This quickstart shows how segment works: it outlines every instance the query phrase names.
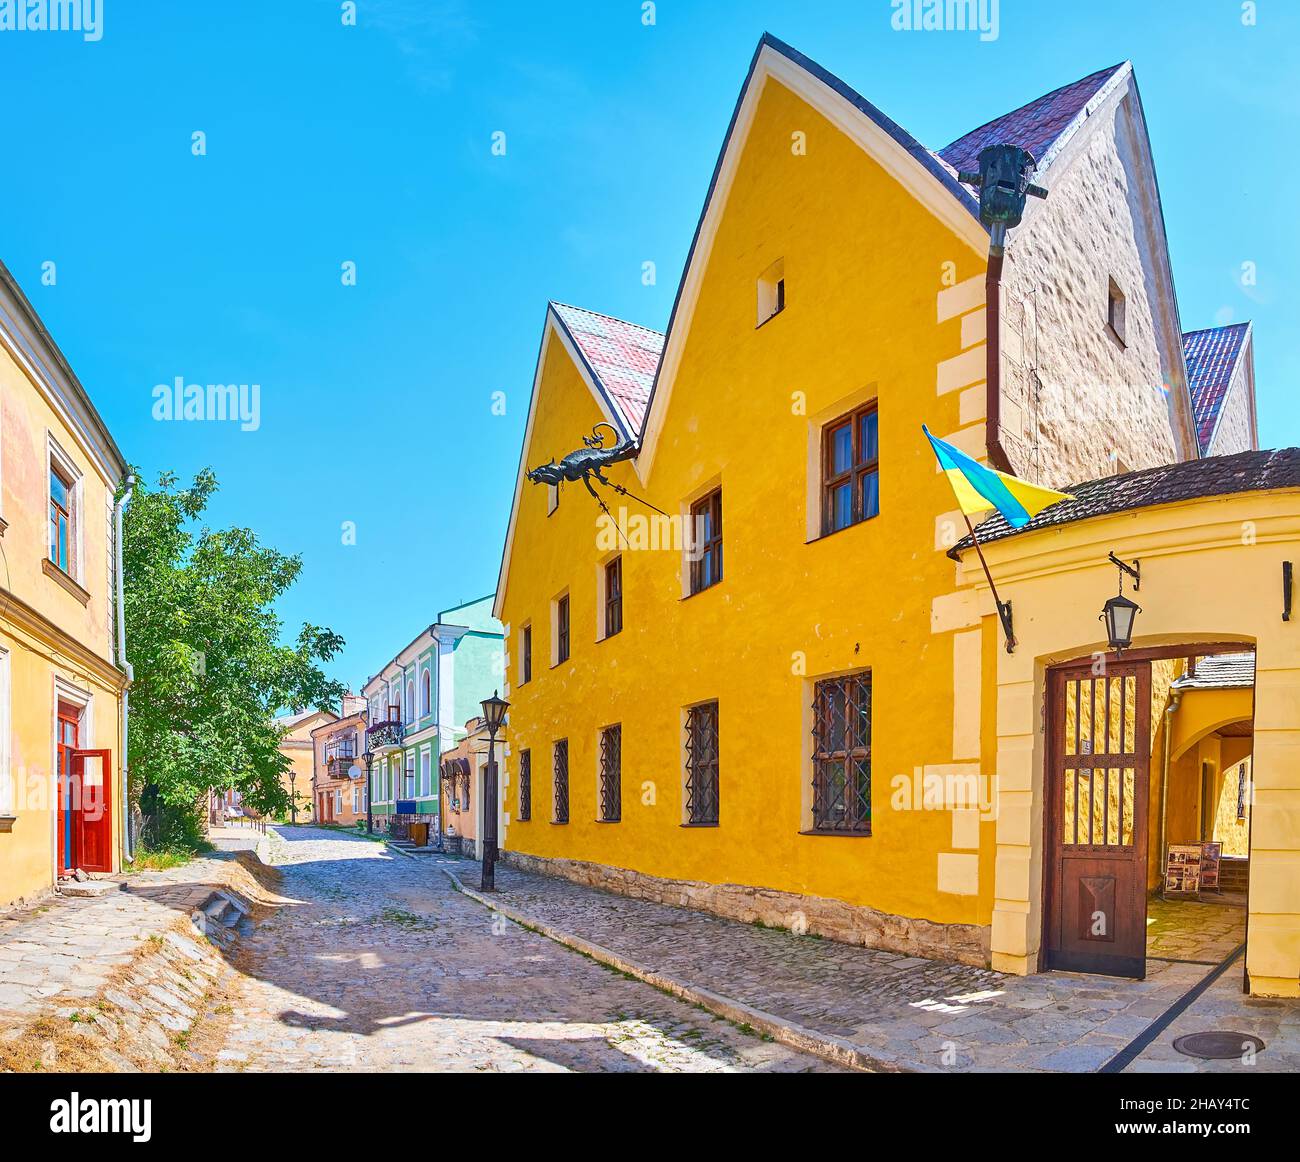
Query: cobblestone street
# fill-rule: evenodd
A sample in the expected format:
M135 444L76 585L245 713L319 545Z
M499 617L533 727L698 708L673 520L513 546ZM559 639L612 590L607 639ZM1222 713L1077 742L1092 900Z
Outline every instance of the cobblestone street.
M241 947L237 964L246 975L236 986L217 1068L225 1070L426 1070L666 1072L831 1070L834 1066L768 1041L502 919L456 891L435 865L396 855L381 844L313 828L281 827L272 843L272 858L284 875L281 893L292 901L261 922Z

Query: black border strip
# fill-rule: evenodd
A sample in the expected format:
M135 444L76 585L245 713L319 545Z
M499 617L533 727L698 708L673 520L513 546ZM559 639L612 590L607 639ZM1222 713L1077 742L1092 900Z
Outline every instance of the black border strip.
M1223 976L1243 954L1247 946L1243 943L1212 971L1191 988L1134 1040L1098 1069L1099 1073L1120 1073L1130 1064L1219 979Z

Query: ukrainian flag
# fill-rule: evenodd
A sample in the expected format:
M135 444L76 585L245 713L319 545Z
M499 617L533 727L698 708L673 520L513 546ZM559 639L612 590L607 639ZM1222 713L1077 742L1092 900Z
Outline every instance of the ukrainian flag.
M923 424L923 430L932 446L940 465L952 486L962 512L968 516L996 509L1014 529L1022 527L1040 512L1058 501L1074 499L1069 495L1035 485L982 465L952 445L933 436Z

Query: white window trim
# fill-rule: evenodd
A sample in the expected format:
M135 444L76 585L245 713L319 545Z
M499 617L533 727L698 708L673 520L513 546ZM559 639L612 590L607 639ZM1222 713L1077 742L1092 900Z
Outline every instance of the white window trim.
M417 774L417 798L425 802L436 798L433 788L432 779L432 750L430 746L421 746L419 753L420 759Z

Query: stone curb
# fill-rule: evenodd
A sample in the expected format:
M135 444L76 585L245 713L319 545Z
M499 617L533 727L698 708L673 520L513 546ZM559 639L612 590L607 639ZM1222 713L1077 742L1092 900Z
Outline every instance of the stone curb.
M747 1025L794 1049L815 1055L838 1065L865 1072L912 1072L897 1062L873 1056L844 1039L812 1030L737 1000L664 974L632 961L611 950L564 931L490 898L467 886L447 866L440 869L461 893L491 910L552 940L735 1023Z

